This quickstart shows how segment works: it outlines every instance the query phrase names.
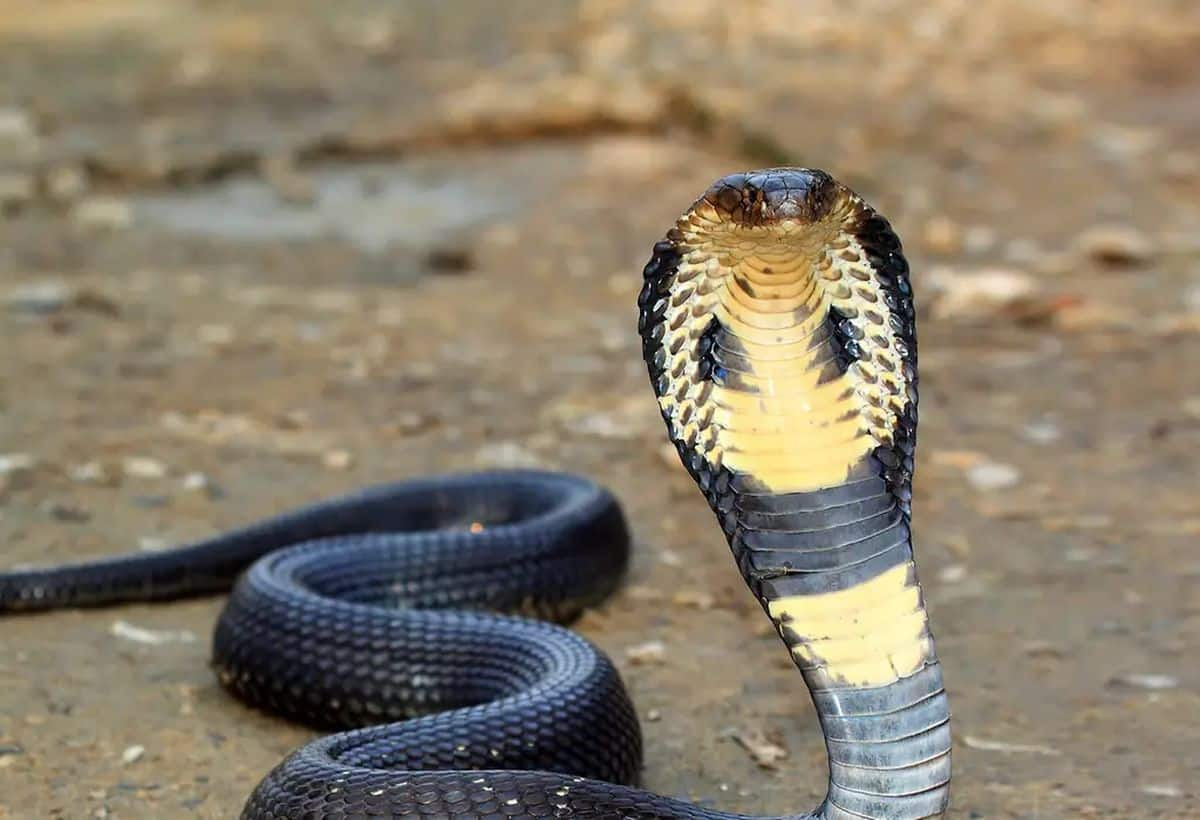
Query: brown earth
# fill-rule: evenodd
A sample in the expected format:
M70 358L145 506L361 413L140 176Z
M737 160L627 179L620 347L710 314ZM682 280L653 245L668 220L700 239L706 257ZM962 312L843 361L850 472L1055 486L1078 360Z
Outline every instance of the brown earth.
M181 541L369 482L489 465L543 464L593 475L622 497L637 536L636 562L623 592L577 626L616 659L644 718L647 787L751 813L807 810L823 789L823 750L801 682L738 577L701 497L665 447L633 329L639 271L655 239L712 179L738 169L780 163L822 166L878 204L906 241L921 310L922 423L915 505L919 558L955 714L954 818L1182 818L1200 816L1200 565L1196 464L1200 442L1200 15L1192 2L811 3L510 2L503 18L467 3L0 0L0 539L3 565L50 562ZM230 817L266 770L311 733L250 711L221 691L206 666L208 635L221 600L12 618L0 622L0 817ZM773 768L760 767L735 738L762 735L787 753Z

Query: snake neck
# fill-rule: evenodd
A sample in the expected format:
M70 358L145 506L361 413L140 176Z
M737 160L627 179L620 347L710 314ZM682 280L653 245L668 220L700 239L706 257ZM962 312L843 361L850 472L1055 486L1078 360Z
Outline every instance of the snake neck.
M670 437L719 519L742 576L774 624L810 690L826 740L830 766L829 793L817 816L828 818L925 818L945 811L950 773L948 708L913 555L910 520L917 395L914 313L901 246L887 222L854 194L821 172L775 169L722 179L692 206L654 249L639 302L643 350Z

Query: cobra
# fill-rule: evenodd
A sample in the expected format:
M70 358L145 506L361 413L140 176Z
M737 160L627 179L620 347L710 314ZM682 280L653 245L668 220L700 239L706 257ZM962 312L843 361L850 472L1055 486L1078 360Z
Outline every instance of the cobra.
M580 636L539 618L565 621L613 591L630 552L626 522L613 495L583 478L557 473L514 472L428 478L367 489L174 550L0 575L0 610L15 611L182 597L234 589L214 631L213 664L222 685L246 702L315 726L342 730L301 747L266 776L246 802L243 818L454 817L555 817L675 820L737 817L637 789L642 744L634 711L612 663ZM918 381L913 302L902 247L886 220L846 187L817 170L779 168L728 176L707 189L655 246L639 298L642 349L668 434L717 517L746 583L776 628L812 695L829 754L828 793L809 818L901 820L939 816L947 806L951 766L948 706L915 566L910 527Z

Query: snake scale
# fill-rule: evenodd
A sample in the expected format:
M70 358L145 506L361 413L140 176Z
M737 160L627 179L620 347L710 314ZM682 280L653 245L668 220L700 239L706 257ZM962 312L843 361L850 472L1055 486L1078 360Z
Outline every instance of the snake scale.
M370 488L174 550L0 575L0 611L25 611L233 591L215 629L212 661L221 685L248 703L317 727L341 730L303 746L266 775L245 804L243 818L624 818L628 820L703 820L736 817L636 788L643 753L636 715L613 664L587 641L558 625L613 591L625 569L630 545L626 521L613 495L585 479L560 473L522 471L436 477ZM946 809L951 768L948 706L914 562L910 526L917 406L915 319L907 265L890 224L853 192L819 170L779 168L728 176L714 183L655 245L639 297L639 330L649 375L672 443L715 513L743 578L772 621L809 688L827 744L829 765L828 797L806 818L903 820L939 816Z

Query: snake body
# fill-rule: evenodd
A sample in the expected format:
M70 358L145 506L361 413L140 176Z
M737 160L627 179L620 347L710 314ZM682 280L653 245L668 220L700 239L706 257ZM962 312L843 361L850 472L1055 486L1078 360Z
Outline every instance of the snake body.
M344 730L302 746L265 777L244 807L243 818L456 817L468 818L551 817L701 820L737 817L637 789L642 743L633 709L612 663L582 637L542 619L566 620L611 592L627 565L627 525L613 496L585 479L559 473L509 472L432 478L367 489L173 551L0 575L0 612L211 594L235 586L214 633L213 665L223 686L249 703L318 727ZM819 170L770 169L722 178L707 190L654 247L638 302L643 354L670 438L714 511L745 581L776 627L810 690L826 738L830 770L828 796L809 818L901 820L939 816L947 806L950 771L949 712L913 558L910 503L917 414L916 337L907 266L891 226L858 196Z

